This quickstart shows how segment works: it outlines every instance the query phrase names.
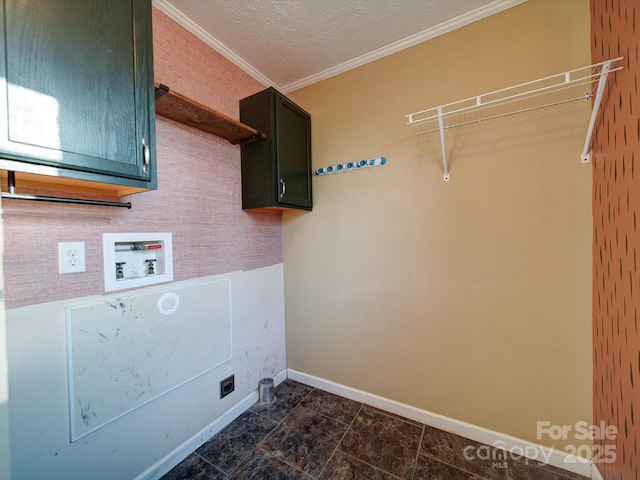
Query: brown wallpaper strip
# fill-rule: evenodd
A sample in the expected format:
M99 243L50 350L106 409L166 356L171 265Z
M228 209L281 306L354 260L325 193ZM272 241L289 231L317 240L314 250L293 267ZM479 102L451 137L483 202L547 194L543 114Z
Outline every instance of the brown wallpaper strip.
M640 2L636 0L591 0L592 59L594 63L624 55L624 69L612 74L603 99L601 119L597 122L593 146L593 297L594 425L602 427L614 426L617 431L615 438L606 438L601 427L595 440L594 458L605 479L636 480L640 478L640 336L639 328L640 294L640 274L638 270L640 251L640 235L638 229L640 209L640 102L638 69L640 53Z

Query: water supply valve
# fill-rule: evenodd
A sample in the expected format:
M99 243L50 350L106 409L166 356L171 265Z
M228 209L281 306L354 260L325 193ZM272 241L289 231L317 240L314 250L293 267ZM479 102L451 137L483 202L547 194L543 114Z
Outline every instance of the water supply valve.
M124 270L123 265L127 264L125 263L127 262L116 262L116 279L123 279L124 277Z
M105 280L105 291L110 291L144 286L173 280L172 234L168 232L154 232L150 233L103 233L104 268Z
M146 268L146 274L149 275L154 275L155 273L155 262L157 262L157 259L153 258L155 259L147 259L145 260Z

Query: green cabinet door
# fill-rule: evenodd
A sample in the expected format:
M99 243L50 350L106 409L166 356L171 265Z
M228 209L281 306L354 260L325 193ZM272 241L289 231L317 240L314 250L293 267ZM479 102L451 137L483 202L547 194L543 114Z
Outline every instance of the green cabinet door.
M0 109L0 157L27 163L58 167L72 178L74 171L85 173L78 178L88 178L86 172L113 177L112 183L155 188L155 121L150 0L3 0L3 10L0 14Z
M240 101L240 121L266 134L267 140L241 146L242 170L242 186L243 208L274 208L312 210L311 155L311 119L308 113L274 89L270 88Z

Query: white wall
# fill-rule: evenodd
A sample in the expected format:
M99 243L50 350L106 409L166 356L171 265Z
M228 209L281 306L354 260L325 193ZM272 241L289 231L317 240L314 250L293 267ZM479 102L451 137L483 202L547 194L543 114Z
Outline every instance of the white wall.
M0 478L10 480L10 456L8 402L8 374L6 344L6 320L4 304L4 285L2 256L4 251L3 244L3 228L2 221L0 218Z
M7 334L10 339L8 354L11 413L11 457L14 479L124 479L133 478L169 454L242 400L256 391L260 378L276 376L286 368L284 321L283 267L279 264L254 270L179 282L175 286L187 285L219 278L230 278L232 287L232 313L233 359L190 382L158 398L75 442L70 444L65 313L65 305L86 303L103 298L99 296L22 307L7 311ZM219 400L219 381L231 374L235 374L235 392ZM143 290L148 292L167 287L165 285Z

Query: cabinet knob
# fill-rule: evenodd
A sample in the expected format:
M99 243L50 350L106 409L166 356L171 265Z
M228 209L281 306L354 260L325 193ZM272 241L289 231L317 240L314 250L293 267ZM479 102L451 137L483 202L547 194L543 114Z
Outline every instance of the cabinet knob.
M284 197L286 190L286 184L283 178L280 178L280 183L282 186L280 197L281 199Z
M142 141L143 149L143 169L144 173L147 173L149 168L150 158L150 153L148 144L147 144L145 139L143 137Z

